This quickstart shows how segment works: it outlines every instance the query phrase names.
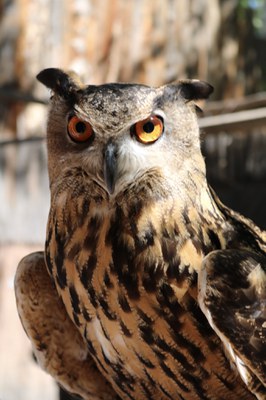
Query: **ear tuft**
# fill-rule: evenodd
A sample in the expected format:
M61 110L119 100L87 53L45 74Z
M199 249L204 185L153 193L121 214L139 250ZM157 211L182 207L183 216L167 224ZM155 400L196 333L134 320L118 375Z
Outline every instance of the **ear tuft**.
M184 80L179 82L179 87L181 96L185 99L189 101L192 100L207 99L214 89L210 84L204 81L197 80L192 79L194 80Z
M71 75L58 68L49 68L41 71L36 77L39 81L47 87L51 89L55 93L69 100L69 96L73 97L79 88L78 84L76 82Z

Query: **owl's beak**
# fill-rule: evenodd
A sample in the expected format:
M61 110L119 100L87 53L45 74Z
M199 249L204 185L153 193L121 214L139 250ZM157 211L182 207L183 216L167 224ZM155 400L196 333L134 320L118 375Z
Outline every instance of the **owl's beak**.
M117 147L115 143L113 142L109 142L106 147L104 154L104 179L109 193L111 194L114 192L116 180L117 164Z

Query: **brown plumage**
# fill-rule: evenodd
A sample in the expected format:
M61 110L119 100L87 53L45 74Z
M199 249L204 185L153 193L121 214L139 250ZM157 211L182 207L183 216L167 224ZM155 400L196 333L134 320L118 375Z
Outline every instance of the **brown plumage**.
M48 124L48 161L51 195L51 205L47 228L45 252L27 256L19 265L16 280L16 293L19 313L40 364L65 387L87 399L106 399L117 396L122 399L183 399L188 400L265 399L265 358L252 350L252 346L265 352L265 326L263 308L265 297L265 235L248 220L222 205L207 185L193 99L207 98L213 89L206 82L184 81L158 88L139 85L117 84L81 87L62 70L50 69L41 72L37 78L53 91ZM245 345L238 324L241 318L231 318L231 332L226 317L243 307L246 311L241 326L251 340ZM243 284L237 288L236 304L229 303L224 293L234 294L240 276ZM252 279L249 275L258 264L259 268ZM253 315L247 315L251 305Z

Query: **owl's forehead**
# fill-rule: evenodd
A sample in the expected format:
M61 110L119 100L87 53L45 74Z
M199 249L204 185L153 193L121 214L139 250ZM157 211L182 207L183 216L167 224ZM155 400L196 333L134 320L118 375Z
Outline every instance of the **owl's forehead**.
M79 102L74 106L77 111L85 116L93 123L100 126L113 126L118 128L137 120L144 118L152 113L152 111L158 107L159 100L162 95L162 90L143 85L135 84L104 84L106 85L94 86L88 86L80 92Z

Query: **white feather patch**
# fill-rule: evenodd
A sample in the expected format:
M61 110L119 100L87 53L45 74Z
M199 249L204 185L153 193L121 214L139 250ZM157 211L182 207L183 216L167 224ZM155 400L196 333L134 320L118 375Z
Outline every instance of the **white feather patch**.
M94 334L97 341L101 346L104 354L109 361L114 362L116 361L116 355L113 347L109 340L105 337L101 324L98 318L96 316L91 323L90 329Z

